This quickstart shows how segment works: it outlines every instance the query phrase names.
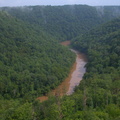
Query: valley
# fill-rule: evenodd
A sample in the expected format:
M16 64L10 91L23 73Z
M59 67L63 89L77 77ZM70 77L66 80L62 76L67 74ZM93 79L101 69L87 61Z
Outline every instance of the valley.
M85 72L86 71L85 66L87 62L87 59L85 55L81 53L78 52L78 51L71 49L70 50L76 54L76 60L74 64L73 64L69 74L67 78L56 88L47 94L47 96L38 97L37 99L41 101L42 102L49 99L48 98L48 97L53 96L58 96L62 97L64 95L70 95L74 92L74 88L80 84L80 80L81 81L83 76ZM66 46L70 45L70 41L67 41L60 43L65 46Z
M120 6L99 6L77 5L66 5L62 6L33 6L11 7L1 7L0 10L0 120L120 120Z

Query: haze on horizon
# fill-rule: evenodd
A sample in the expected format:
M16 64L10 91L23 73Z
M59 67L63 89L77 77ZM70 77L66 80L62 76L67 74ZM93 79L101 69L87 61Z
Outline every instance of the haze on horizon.
M9 6L22 6L37 5L67 5L80 4L84 4L92 6L108 6L115 5L119 6L120 4L120 0L10 0L12 1L6 0L0 0L0 7Z

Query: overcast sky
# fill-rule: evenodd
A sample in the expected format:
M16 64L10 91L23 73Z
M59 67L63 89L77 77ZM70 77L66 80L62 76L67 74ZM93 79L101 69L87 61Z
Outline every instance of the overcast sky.
M101 6L106 5L120 5L120 0L0 0L0 6L23 6L28 5L26 6L31 5L59 5L74 4L85 4L94 6L98 6L103 5Z

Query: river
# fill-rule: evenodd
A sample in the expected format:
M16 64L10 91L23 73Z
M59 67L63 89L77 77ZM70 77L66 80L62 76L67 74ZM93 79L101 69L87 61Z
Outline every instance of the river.
M75 50L72 49L70 50L76 54L76 60L72 67L68 76L57 88L53 90L49 93L48 94L47 96L43 96L36 99L39 99L41 102L47 100L48 98L48 96L55 95L62 96L66 94L67 95L71 95L74 91L75 86L78 86L80 82L81 81L83 76L86 71L85 64L86 66L87 61L86 56L83 54ZM70 41L67 41L60 43L65 46L68 46L70 43Z

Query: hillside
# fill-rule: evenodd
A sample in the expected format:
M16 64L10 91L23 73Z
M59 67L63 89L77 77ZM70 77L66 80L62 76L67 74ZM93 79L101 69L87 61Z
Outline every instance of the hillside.
M9 7L1 8L0 15L0 120L119 120L120 118L120 18L118 17L120 14L120 7L118 6L92 7L84 5L79 5L71 6L40 6L18 7ZM50 96L49 100L42 103L35 98L44 95L61 83L68 74L71 67L75 60L75 55L66 47L60 45L59 42L64 40L71 40L71 47L87 55L88 61L86 68L86 72L79 86L75 87L75 92L69 96L63 96L62 98L58 96Z
M44 29L45 31L55 37L60 41L66 40L70 40L75 37L88 31L92 28L97 26L102 23L109 21L112 19L117 17L120 16L120 7L118 6L113 6L97 7L93 7L85 5L66 5L64 6L32 6L24 7L2 8L1 9L6 11L10 13L12 15L26 22L28 22Z
M107 24L102 25L96 29L94 29L85 34L78 37L74 39L73 44L73 46L77 49L78 49L82 52L86 53L88 55L88 59L90 60L89 64L91 64L92 60L94 59L91 57L96 55L96 59L97 58L95 63L99 62L97 61L99 58L100 63L103 67L102 66L101 70L97 70L96 72L102 73L102 72L107 66L111 66L117 68L118 68L120 64L119 63L120 49L119 44L120 46L119 36L120 38L120 18L118 18L111 22L105 23ZM91 65L90 69L92 67ZM95 66L94 67L95 69Z
M86 65L87 69L87 71L81 83L77 89L76 87L76 95L83 95L83 102L81 101L83 105L82 109L78 108L82 110L87 110L89 115L90 111L97 120L97 116L100 120L102 119L107 120L118 120L120 117L120 88L120 39L120 18L119 18L107 23L97 28L92 30L86 34L78 37L73 41L74 47L75 48L87 54L89 63ZM83 111L82 111L81 114L87 114ZM83 115L83 119L85 119L85 115ZM86 118L86 120L88 120L88 118ZM82 104L78 103L81 105L82 105Z
M37 118L39 119L48 120L58 120L56 119L65 120L119 120L120 118L120 18L102 25L81 36L78 37L73 40L73 46L74 48L87 54L88 58L87 71L84 76L83 79L78 87L76 87L75 92L73 95L69 96L64 96L62 99L58 97L53 98L48 101L47 101L42 104L38 103L34 104L34 109L37 114Z
M66 48L65 48L57 43L55 39L46 33L41 30L40 28L38 29L17 19L16 19L7 13L4 12L0 12L0 85L1 97L9 99L12 98L33 97L39 96L44 94L48 92L51 88L53 88L61 82L67 75L71 66L75 59L74 58L75 56Z

